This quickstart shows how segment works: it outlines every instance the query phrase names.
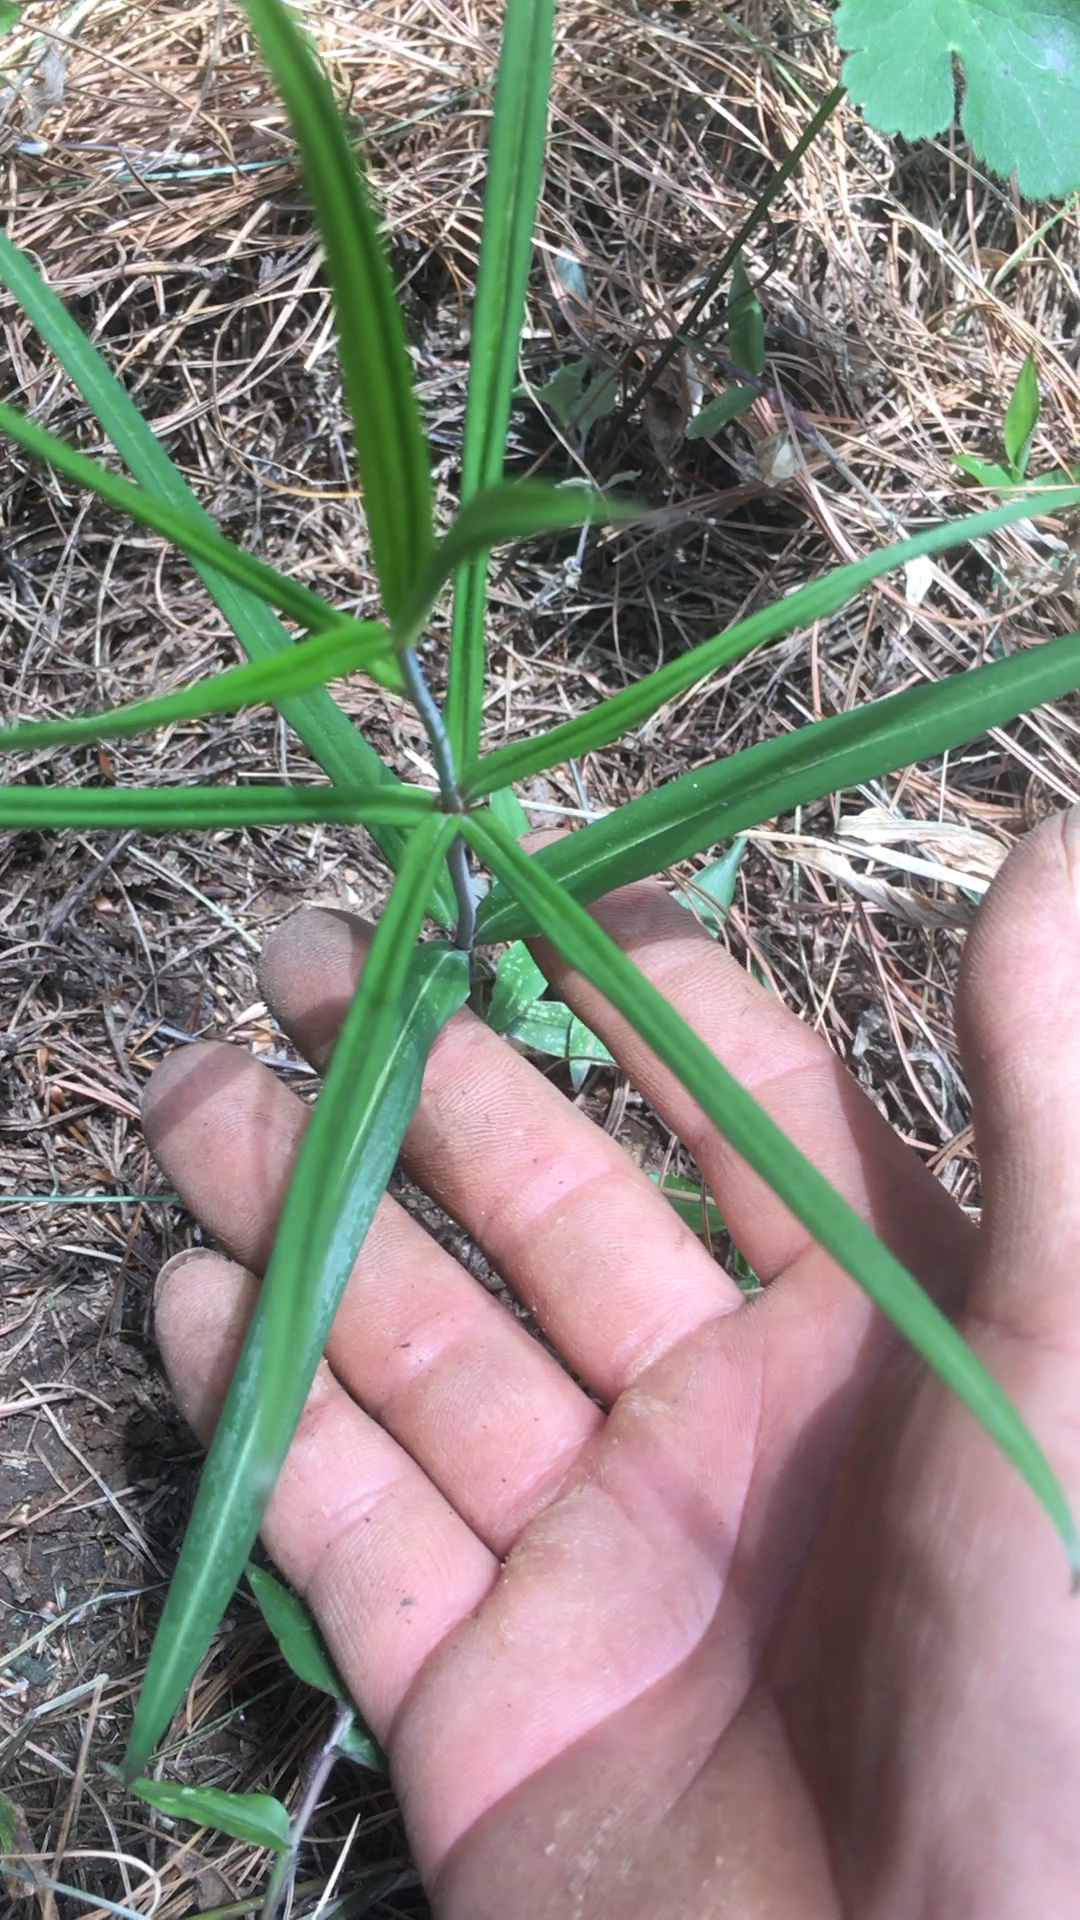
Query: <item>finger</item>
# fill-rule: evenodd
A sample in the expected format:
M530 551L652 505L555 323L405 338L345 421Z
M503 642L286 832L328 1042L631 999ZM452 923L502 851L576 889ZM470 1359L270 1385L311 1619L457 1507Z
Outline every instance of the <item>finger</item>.
M314 1611L338 1669L376 1735L386 1742L398 1708L423 1664L451 1629L475 1610L497 1579L498 1562L392 1438L375 1425L322 1365L263 1520L262 1537L278 1565ZM159 1278L155 1322L165 1366L181 1409L205 1445L212 1436L257 1293L257 1279L221 1256L199 1252L172 1261Z
M424 1188L465 1227L543 1326L575 1372L608 1403L647 1365L707 1319L740 1305L740 1293L627 1154L567 1102L555 1087L466 1010L444 1027L429 1058L420 1105L406 1136L402 1158ZM358 978L371 932L348 915L317 911L299 915L271 936L260 967L263 992L285 1029L315 1063L324 1063Z
M940 1300L956 1301L972 1257L974 1234L964 1217L911 1151L906 1148L821 1037L767 992L654 881L619 889L591 907L596 918L769 1114ZM537 953L554 986L606 1043L667 1122L693 1152L738 1246L765 1282L792 1270L813 1245L806 1231L766 1184L750 1171L678 1081L596 989L572 971L545 942ZM818 1268L817 1306L863 1308L851 1284L832 1261Z
M399 1441L486 1543L501 1554L549 1496L603 1416L550 1355L392 1200L385 1197L368 1232L331 1331L326 1354L336 1376L357 1402ZM264 1270L308 1115L300 1101L259 1063L237 1049L209 1044L179 1050L154 1074L144 1102L144 1125L153 1154L192 1211L245 1268Z
M979 911L965 957L957 1009L961 1046L973 1093L976 1136L984 1182L986 1258L981 1258L969 1300L970 1313L1011 1334L1074 1354L1080 1341L1080 1183L1077 1179L1077 1141L1080 1136L1080 815L1075 809L1049 819L1010 855Z

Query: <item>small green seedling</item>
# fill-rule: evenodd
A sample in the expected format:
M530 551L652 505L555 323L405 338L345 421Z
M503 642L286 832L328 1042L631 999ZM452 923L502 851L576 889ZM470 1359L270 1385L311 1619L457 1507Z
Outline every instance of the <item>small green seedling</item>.
M1071 485L1077 476L1064 469L1055 469L1031 478L1027 472L1033 440L1040 416L1041 402L1036 359L1031 352L1025 358L1011 394L1003 422L1002 435L1007 464L989 463L967 453L954 454L955 464L985 487L998 491L1013 490L1025 485L1033 487L1058 487Z
M549 413L579 454L583 454L592 427L615 410L618 394L618 383L614 374L585 355L562 365L543 386L519 389Z
M729 358L737 372L759 381L766 364L763 309L747 273L740 249L734 260L732 286L728 309ZM688 439L702 438L716 433L750 407L758 396L759 387L739 382L727 388L707 403L689 423L685 434Z

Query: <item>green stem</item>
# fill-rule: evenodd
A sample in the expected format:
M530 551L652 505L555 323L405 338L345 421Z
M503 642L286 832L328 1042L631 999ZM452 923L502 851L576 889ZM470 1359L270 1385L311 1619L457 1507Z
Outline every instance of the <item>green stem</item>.
M422 721L430 743L439 783L443 810L451 815L463 812L463 802L455 766L452 745L438 704L428 685L415 650L408 646L401 652L400 659L406 690ZM469 868L467 849L463 840L457 836L447 853L446 862L457 904L455 943L459 950L471 953L475 942L477 898Z

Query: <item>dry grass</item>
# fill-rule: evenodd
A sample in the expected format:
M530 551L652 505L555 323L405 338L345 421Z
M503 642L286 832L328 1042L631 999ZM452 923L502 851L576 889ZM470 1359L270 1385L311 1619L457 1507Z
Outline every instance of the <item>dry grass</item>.
M208 1033L253 1048L306 1084L258 1000L251 959L269 924L314 897L373 911L385 880L363 836L319 829L180 840L0 837L1 1173L7 1198L0 1204L4 1377L0 1408L9 1517L0 1527L0 1748L28 1862L46 1876L161 1916L249 1908L266 1864L250 1847L175 1831L113 1787L102 1764L117 1757L197 1462L155 1372L149 1321L153 1273L196 1230L159 1191L135 1118L144 1077L177 1040ZM913 151L876 137L846 108L836 115L748 254L767 306L775 391L716 443L679 443L689 398L722 380L722 312L655 393L644 420L592 435L583 461L602 478L620 471L680 514L674 532L530 553L499 574L494 598L488 743L535 731L833 562L958 509L966 491L950 459L962 447L995 457L1003 404L1025 351L1037 344L1045 404L1032 470L1078 458L1080 281L1076 213L1025 207L955 143ZM319 262L282 115L258 70L238 7L209 0L31 6L4 59L18 83L0 107L4 218L110 358L225 530L358 611L376 606ZM522 372L534 386L582 352L633 385L690 306L713 260L836 77L826 9L801 1L563 1L548 170ZM744 863L730 943L847 1057L896 1124L969 1205L978 1199L965 1092L952 1041L950 997L969 901L1025 825L1078 794L1076 707L1066 702L958 755L758 834ZM684 768L816 716L1065 630L1076 622L1073 560L1060 532L1026 525L894 587L678 701L619 750L549 776L528 794L538 824L599 811ZM309 9L367 140L395 251L446 505L454 495L498 6L491 0L328 0ZM174 686L235 656L228 633L183 563L6 449L0 474L3 711L42 716ZM219 1641L194 1686L168 1762L181 1776L292 1793L311 1721L245 1605ZM66 759L62 777L91 783L311 776L307 755L270 715L246 715ZM358 1816L344 1887L382 1915L424 1911L408 1875L389 1797L342 1780L310 1861L316 1887ZM2 301L6 387L54 428L98 446L97 430L11 301ZM402 771L427 769L423 735L386 697L357 679L344 704ZM583 459L526 400L515 415L514 461L563 472ZM598 1079L591 1098L656 1159L669 1144L624 1088ZM760 475L788 410L803 423L794 478L770 490ZM840 831L840 819L883 807L906 823L903 843L872 843ZM25 1911L104 1912L40 1888Z

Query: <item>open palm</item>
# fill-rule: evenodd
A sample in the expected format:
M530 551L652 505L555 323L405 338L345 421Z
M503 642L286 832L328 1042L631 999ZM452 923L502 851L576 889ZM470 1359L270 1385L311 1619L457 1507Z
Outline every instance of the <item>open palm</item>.
M541 954L552 978L691 1150L766 1293L748 1302L624 1153L467 1011L454 1018L435 1047L404 1155L412 1176L462 1224L540 1323L574 1377L397 1205L385 1199L358 1262L263 1530L273 1556L310 1605L366 1719L388 1749L416 1857L438 1913L460 1920L614 1916L1050 1920L1075 1915L1080 1884L1080 1618L1054 1536L1026 1491L965 1414L895 1342L852 1284L726 1146L677 1084L591 990ZM1072 815L1047 825L1008 862L971 936L960 1012L988 1201L979 1235L813 1034L750 980L657 886L634 886L599 903L597 916L741 1079L951 1311L1026 1414L1074 1495L1080 1490L1077 1129L1080 1125L1080 825ZM173 1056L152 1080L146 1130L165 1172L234 1260L196 1250L170 1265L159 1293L158 1334L180 1405L204 1439L213 1430L306 1118L300 1102L247 1054L202 1045ZM308 1058L324 1063L362 963L366 931L347 916L312 911L282 929L263 957L265 997Z

